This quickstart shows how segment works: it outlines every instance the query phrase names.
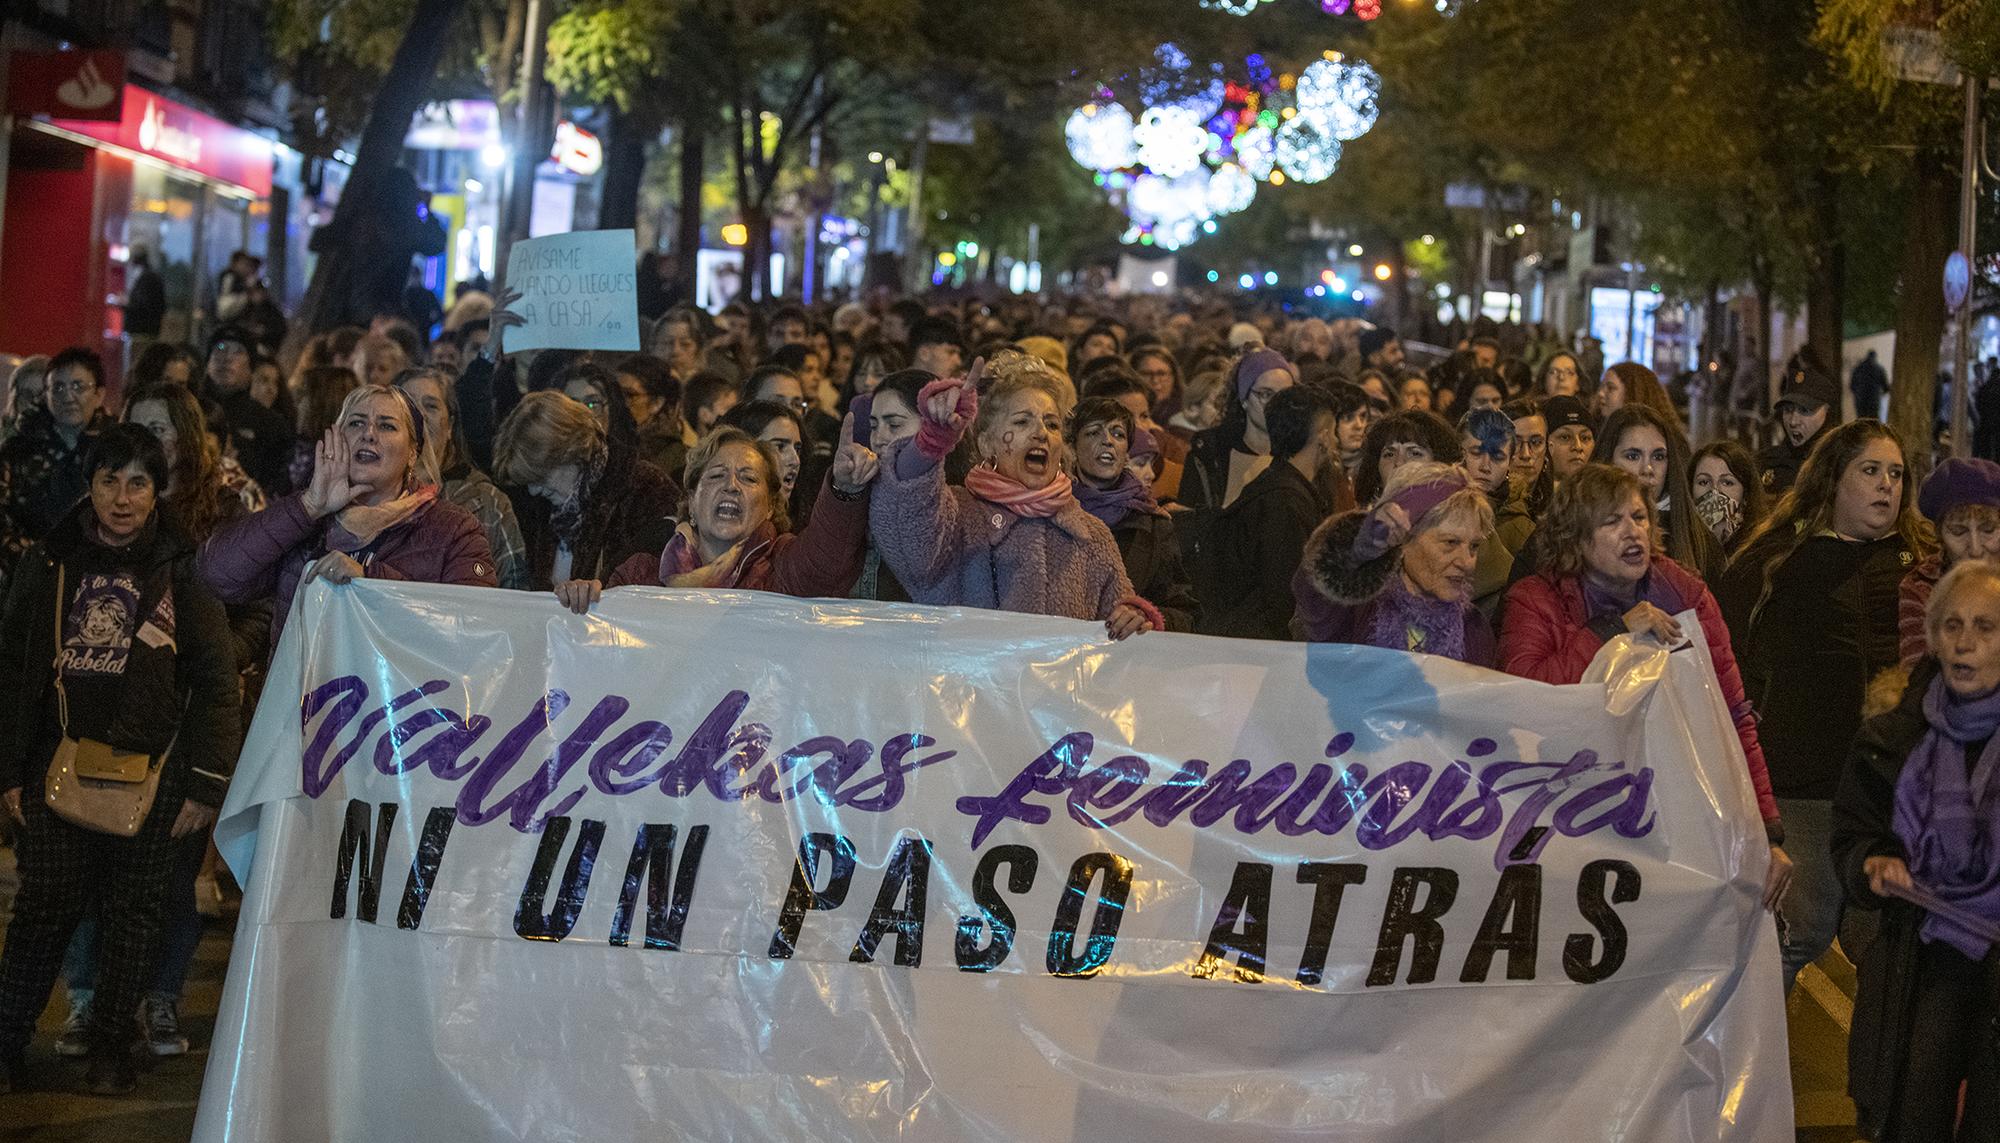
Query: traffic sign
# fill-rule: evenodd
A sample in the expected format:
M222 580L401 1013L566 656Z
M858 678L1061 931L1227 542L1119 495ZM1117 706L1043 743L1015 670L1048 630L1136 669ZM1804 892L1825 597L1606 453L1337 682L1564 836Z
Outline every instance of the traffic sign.
M1953 251L1945 262L1943 282L1945 299L1948 311L1957 311L1964 305L1969 295L1971 286L1971 271L1968 259L1962 251Z

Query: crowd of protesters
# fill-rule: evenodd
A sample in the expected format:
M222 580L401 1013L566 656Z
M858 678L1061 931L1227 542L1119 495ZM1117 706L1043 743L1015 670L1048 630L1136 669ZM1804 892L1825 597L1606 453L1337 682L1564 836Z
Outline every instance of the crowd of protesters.
M1839 382L1808 363L1786 371L1776 405L1784 435L1759 453L1728 440L1692 447L1684 409L1650 369L1480 328L1423 370L1388 329L1203 303L1002 301L664 309L637 354L507 353L508 298L466 293L431 332L395 316L317 335L281 367L269 322L223 326L202 350L156 343L137 356L115 401L97 356L77 348L14 369L0 451L0 690L26 712L0 730L0 788L14 824L22 887L0 962L0 1069L15 1068L58 974L67 975L73 1015L56 1050L87 1058L91 1091L132 1089L131 1039L158 1055L187 1050L174 1008L199 926L192 890L261 669L304 582L380 578L550 593L578 613L627 583L991 608L1093 621L1116 641L1155 631L1356 644L1441 656L1554 684L1577 683L1603 644L1622 635L1705 646L1739 738L1771 853L1762 897L1781 927L1786 984L1831 946L1850 907L1884 917L1864 960L1853 1079L1865 1126L1885 1139L1948 1139L1964 1080L1966 1122L1995 1130L2000 1074L1992 1035L2000 850L1992 837L2000 720L2000 465L1971 459L1913 473L1896 435L1873 418L1842 424ZM50 777L94 744L166 758L145 820L129 838L79 825L44 803Z

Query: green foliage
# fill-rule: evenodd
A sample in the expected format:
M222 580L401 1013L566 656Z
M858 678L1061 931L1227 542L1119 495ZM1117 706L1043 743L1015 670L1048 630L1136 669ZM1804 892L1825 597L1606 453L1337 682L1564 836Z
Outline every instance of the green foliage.
M682 5L662 0L595 0L560 15L548 29L546 76L559 93L572 100L616 107L628 113L647 90L657 84L660 70L668 55L666 41L675 28Z

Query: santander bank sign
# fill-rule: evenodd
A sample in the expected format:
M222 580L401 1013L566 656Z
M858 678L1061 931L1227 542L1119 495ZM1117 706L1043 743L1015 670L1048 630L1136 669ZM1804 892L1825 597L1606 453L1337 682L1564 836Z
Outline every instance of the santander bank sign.
M177 127L167 122L155 99L147 97L138 127L137 140L142 150L198 168L201 162L202 139L200 135Z
M63 130L88 137L240 187L261 198L269 195L272 184L274 145L269 138L237 127L138 86L127 83L123 91L120 117L115 122L54 119Z

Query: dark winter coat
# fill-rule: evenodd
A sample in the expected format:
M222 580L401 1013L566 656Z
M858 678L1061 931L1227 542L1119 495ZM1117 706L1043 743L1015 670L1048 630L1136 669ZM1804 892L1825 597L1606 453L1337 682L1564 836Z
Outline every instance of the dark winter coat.
M1290 586L1296 604L1295 635L1309 642L1373 645L1371 637L1380 599L1392 576L1400 574L1400 551L1395 548L1368 562L1356 563L1351 553L1368 513L1358 509L1330 519L1313 534ZM1497 641L1489 621L1476 607L1464 606L1464 663L1491 668L1497 663Z
M1196 594L1203 604L1197 627L1201 633L1228 637L1290 640L1294 605L1292 585L1308 540L1330 509L1316 485L1287 461L1277 461L1244 486L1236 501L1220 511L1209 524L1200 559L1194 568Z
M1898 663L1898 593L1901 579L1916 559L1896 532L1871 542L1854 542L1827 535L1806 538L1771 574L1767 592L1765 571L1791 537L1769 532L1734 559L1715 590L1744 679L1745 690L1760 717L1759 732L1775 792L1779 798L1831 799L1839 782L1840 768L1860 727L1867 684L1877 673Z
M75 604L87 569L115 566L131 572L140 594L129 620L130 645L114 701L93 712L72 697L69 729L72 736L93 738L123 750L157 754L172 748L163 766L155 803L166 813L188 798L212 807L221 805L239 745L239 698L233 641L223 607L196 574L195 551L168 510L157 510L145 533L124 549L104 548L86 534L94 519L90 505L80 504L19 562L0 623L0 692L12 706L12 716L0 720L0 790L22 788L24 797L40 797L44 775L62 731L55 691L58 568L62 569L63 613ZM157 612L171 616L169 641L136 634Z
M280 496L292 490L290 470L297 440L296 428L284 415L257 402L246 389L235 393L213 395L212 400L227 426L235 445L237 458L246 472L259 484L268 496Z
M29 547L46 537L88 491L90 474L85 470L85 456L96 435L112 421L101 411L86 425L73 445L64 443L51 416L39 407L24 415L19 432L0 446L0 580Z
M470 462L484 471L495 472L494 453L498 427L519 402L521 394L511 362L503 370L487 357L476 355L464 365L454 385L459 409L455 430Z
M266 598L274 600L271 646L275 649L306 567L329 551L324 537L334 518L315 519L306 511L298 494L277 500L266 509L221 528L200 548L199 565L204 582L226 603L245 603ZM387 529L355 557L371 579L497 587L495 564L483 530L473 515L443 500L432 500L402 522Z
M671 530L669 522L677 513L682 490L670 476L613 442L603 471L587 494L583 521L571 547L570 578L605 580L632 556L645 553L658 554ZM512 501L527 550L530 590L545 591L554 588L553 572L558 543L549 502L523 488L506 485L505 490Z
M1154 513L1132 512L1112 531L1135 591L1158 607L1170 631L1189 632L1194 630L1199 603L1184 568L1173 517Z
M1756 457L1766 494L1772 501L1792 486L1802 465L1822 436L1835 427L1836 418L1830 415L1825 426L1804 444L1795 446L1790 443L1789 437L1784 437L1777 443L1759 451Z
M1858 1127L1866 1138L1877 1139L1892 1120L1911 1037L1922 909L1903 900L1879 898L1872 892L1863 866L1871 856L1909 857L1892 824L1895 786L1906 760L1929 731L1921 700L1937 672L1936 659L1926 657L1913 668L1905 691L1893 708L1866 720L1850 752L1833 805L1830 851L1850 905L1882 912L1878 935L1861 956L1848 1049L1848 1090L1857 1108Z
M1191 510L1220 510L1226 492L1231 454L1241 439L1241 430L1230 431L1226 426L1216 426L1195 434L1187 453L1179 493L1179 501Z

